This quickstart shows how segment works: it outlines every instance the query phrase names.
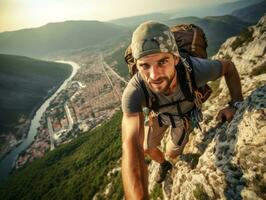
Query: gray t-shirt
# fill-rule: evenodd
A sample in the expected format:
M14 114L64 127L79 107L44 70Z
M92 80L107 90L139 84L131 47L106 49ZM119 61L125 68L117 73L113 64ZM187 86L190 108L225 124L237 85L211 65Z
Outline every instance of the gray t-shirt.
M123 112L127 113L131 113L142 112L142 107L145 106L145 96L140 84L141 77L139 73L136 73L129 82L123 93L122 100L122 108ZM215 80L221 76L222 70L222 64L217 60L210 60L193 57L189 57L193 66L195 81L198 88L204 85L209 81ZM156 94L160 105L170 103L174 101L181 100L185 98L179 86L178 86L172 95L167 96L162 94ZM165 107L159 110L160 113L166 112L170 113L175 116L175 121L178 121L178 116L177 105ZM185 113L192 109L194 105L193 102L185 101L180 103L180 106L183 113ZM168 118L167 116L165 124L169 124Z

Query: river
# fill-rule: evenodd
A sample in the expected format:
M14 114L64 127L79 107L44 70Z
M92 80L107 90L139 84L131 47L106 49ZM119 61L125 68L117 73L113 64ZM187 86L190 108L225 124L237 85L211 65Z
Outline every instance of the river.
M73 62L67 61L55 61L57 62L69 64L71 65L73 70L71 74L56 91L53 95L46 99L46 100L38 109L32 119L31 122L30 128L26 139L24 139L22 143L13 149L7 154L5 156L1 161L0 164L0 184L6 180L13 167L15 163L16 159L20 153L28 147L34 140L34 138L37 133L37 129L40 125L40 120L44 112L45 112L49 105L51 101L52 100L56 97L61 90L66 88L67 84L73 77L77 72L77 71L80 67L79 65Z

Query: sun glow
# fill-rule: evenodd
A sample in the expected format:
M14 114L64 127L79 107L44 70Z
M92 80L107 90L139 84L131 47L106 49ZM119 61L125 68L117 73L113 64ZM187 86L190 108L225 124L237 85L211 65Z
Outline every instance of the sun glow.
M10 31L16 27L16 29L26 27L30 25L32 27L40 26L50 22L62 21L71 20L77 20L84 19L88 18L88 14L94 14L98 8L96 3L91 3L87 1L81 0L77 4L77 1L63 0L59 0L55 1L51 0L27 0L23 1L9 0L8 4L0 4L0 20L1 18L0 26L0 30L7 26L9 26Z
M52 22L71 20L97 20L104 21L117 18L151 13L152 12L162 12L165 10L176 8L181 8L185 6L194 6L221 1L233 1L231 0L185 0L187 1L179 0L163 0L165 1L157 0L136 0L132 1L122 0L0 0L0 32L10 30L40 26Z

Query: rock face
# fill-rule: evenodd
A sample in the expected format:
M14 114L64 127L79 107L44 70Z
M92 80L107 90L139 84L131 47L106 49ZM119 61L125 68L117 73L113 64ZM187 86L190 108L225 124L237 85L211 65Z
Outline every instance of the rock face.
M196 130L190 135L190 139L181 157L175 162L175 166L167 180L162 184L164 199L173 199L188 200L196 199L201 200L210 199L250 199L255 200L262 199L266 199L266 60L265 56L266 48L266 15L261 19L256 26L249 27L247 31L236 37L229 38L222 46L215 58L231 59L236 66L241 78L242 88L245 99L238 110L233 120L229 123L219 124L215 119L218 111L225 107L230 98L230 96L224 80L221 80L218 90L219 92L217 96L211 99L205 104L204 117L203 123L201 123L202 131ZM152 162L149 167L150 173L150 191L153 192L154 182L154 178L158 165Z

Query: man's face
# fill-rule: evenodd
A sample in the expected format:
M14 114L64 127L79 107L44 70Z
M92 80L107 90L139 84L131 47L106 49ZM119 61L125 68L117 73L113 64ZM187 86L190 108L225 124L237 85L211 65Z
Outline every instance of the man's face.
M175 65L179 62L179 58L170 53L154 53L156 54L151 54L143 57L137 60L137 67L140 73L140 74L151 90L155 93L168 93L170 89L170 86L173 81L176 81L175 76Z

